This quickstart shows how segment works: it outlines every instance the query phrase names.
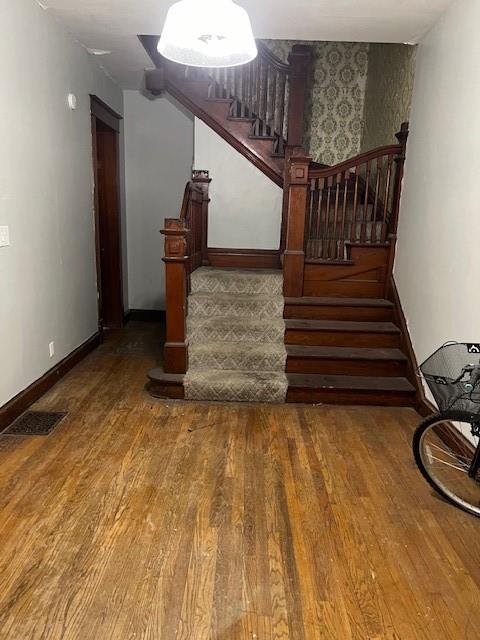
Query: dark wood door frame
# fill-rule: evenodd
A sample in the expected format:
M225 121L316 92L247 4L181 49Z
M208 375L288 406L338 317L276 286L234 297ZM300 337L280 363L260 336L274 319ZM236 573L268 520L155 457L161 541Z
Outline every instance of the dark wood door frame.
M91 113L94 181L94 207L98 309L99 330L102 331L105 325L111 328L120 328L123 324L124 313L123 304L123 285L120 206L119 143L120 123L123 118L96 96L91 95ZM109 159L109 194L101 194L99 163L99 141L105 136L106 149ZM102 273L102 252L105 252L105 246L102 246L102 224L105 237L105 226L108 226L108 271L105 267ZM108 309L104 305L104 297L101 290L108 285ZM108 220L100 218L104 206L108 207L109 212Z

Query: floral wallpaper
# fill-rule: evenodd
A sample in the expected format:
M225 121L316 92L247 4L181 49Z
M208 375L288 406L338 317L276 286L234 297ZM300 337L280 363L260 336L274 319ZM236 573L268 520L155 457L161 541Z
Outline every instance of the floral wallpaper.
M413 88L416 47L402 44L394 44L372 43L369 48L368 63L368 75L364 111L364 126L361 149L366 150L396 142L394 134L399 131L401 123L409 119L411 101Z
M368 65L369 43L323 42L305 42L313 47L312 75L307 92L305 146L311 156L315 161L331 165L353 156L360 152L363 124L363 117ZM278 58L286 61L293 45L297 41L271 40L264 41Z

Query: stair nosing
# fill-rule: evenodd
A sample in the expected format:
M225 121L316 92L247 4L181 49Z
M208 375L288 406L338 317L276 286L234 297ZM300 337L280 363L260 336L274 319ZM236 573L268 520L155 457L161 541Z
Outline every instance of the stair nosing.
M285 297L285 305L298 306L319 306L358 307L367 307L383 309L383 308L390 309L394 307L393 303L389 300L377 298L350 298L320 297Z
M287 353L287 357L292 358L315 359L322 360L329 359L348 360L391 361L408 362L407 356L398 349L394 348L362 347L350 348L352 347L326 346L292 345L285 345Z
M286 330L309 331L318 331L342 333L342 332L365 333L395 334L400 334L400 330L397 326L390 322L351 321L333 320L288 319L285 319Z
M260 302L266 300L278 300L282 298L282 293L275 294L253 293L221 292L216 292L212 293L206 292L196 291L189 294L188 298L192 300L192 298L201 300L204 299L210 299L213 301L229 300L233 298L237 301L258 301Z

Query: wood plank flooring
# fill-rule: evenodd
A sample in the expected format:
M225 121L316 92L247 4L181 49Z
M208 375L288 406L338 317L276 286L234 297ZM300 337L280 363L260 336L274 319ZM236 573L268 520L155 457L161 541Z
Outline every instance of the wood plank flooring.
M70 412L50 437L0 437L0 639L5 640L47 639L52 640L301 640L396 639L450 640L478 638L480 624L480 522L436 498L414 467L410 450L411 435L418 418L413 410L362 407L222 405L153 400L144 390L145 374L155 363L154 346L160 344L156 326L131 323L79 365L34 407Z

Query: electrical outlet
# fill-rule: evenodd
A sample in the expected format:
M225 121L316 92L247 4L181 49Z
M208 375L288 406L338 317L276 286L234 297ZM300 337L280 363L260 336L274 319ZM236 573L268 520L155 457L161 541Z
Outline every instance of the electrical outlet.
M0 226L0 247L9 246L10 244L9 231L9 227L7 226Z
M54 342L50 342L49 345L49 353L51 359L54 356L55 352L55 347Z

